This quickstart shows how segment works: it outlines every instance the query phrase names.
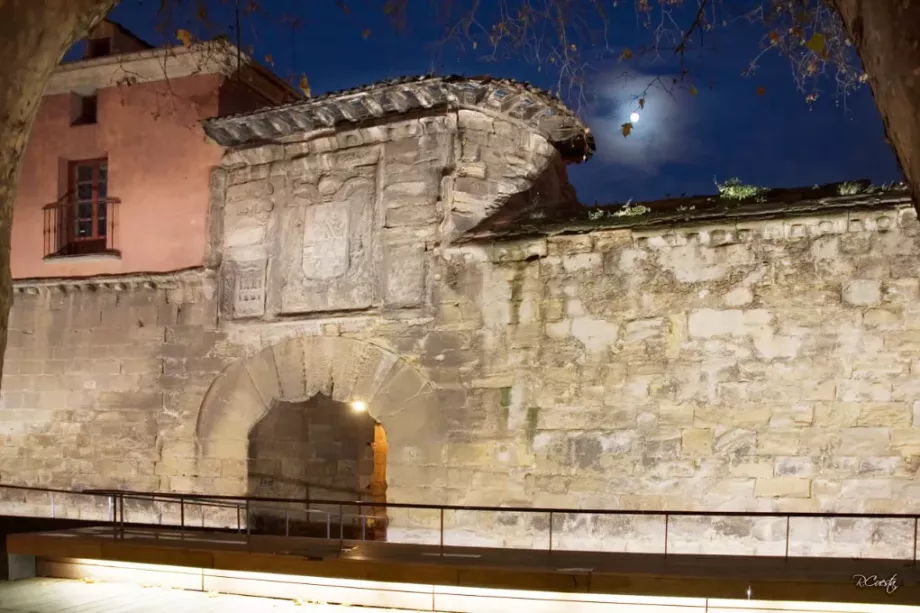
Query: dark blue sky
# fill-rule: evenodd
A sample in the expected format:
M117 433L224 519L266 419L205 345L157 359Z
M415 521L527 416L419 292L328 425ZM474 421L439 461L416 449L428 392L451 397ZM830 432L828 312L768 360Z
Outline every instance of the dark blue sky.
M763 30L756 25L740 25L717 33L707 51L692 58L691 72L698 94L692 97L685 89L669 94L656 87L646 97L646 107L630 138L623 138L618 129L635 105L635 98L654 76L676 74L675 62L596 60L580 112L598 138L598 154L587 163L571 168L570 176L582 202L617 202L714 192L714 181L737 176L747 183L772 187L792 187L863 178L882 183L900 179L894 155L884 140L882 125L866 86L847 97L845 109L829 81L822 96L810 108L795 87L787 61L767 55L754 78L740 75L757 53ZM438 50L435 42L442 39L443 22L431 6L438 2L412 2L405 28L395 28L384 15L381 1L354 0L348 14L333 1L261 0L269 15L249 14L241 24L243 47L252 46L259 61L270 53L275 71L283 77L306 73L314 95L394 77L435 72L445 74L488 75L521 79L551 89L559 74L518 58L493 62L481 59L482 52L450 46ZM158 0L125 0L109 17L156 45L165 41L155 26ZM620 6L610 38L634 50L651 41L649 30L638 24L632 7ZM181 26L202 37L209 33L195 16L196 4L176 9L162 32L175 43L174 33ZM206 0L213 33L224 32L234 40L232 2ZM288 21L293 16L301 21L293 35ZM755 94L759 86L767 91L762 97ZM632 71L623 76L626 64Z

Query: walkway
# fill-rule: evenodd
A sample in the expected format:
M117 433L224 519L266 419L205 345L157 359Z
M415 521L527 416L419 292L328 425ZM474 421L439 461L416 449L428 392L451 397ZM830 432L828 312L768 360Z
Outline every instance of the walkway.
M920 570L909 561L756 557L722 555L712 556L517 550L330 540L299 537L250 536L211 532L125 528L123 536L109 527L13 535L8 536L9 553L28 554L47 559L86 559L114 562L142 562L197 569L196 585L220 585L223 579L210 571L260 572L338 580L411 583L466 588L517 589L600 595L628 594L663 597L744 599L749 592L756 599L892 604L920 604ZM898 576L899 588L891 594L880 588L858 588L853 577L857 575Z
M0 613L231 613L278 613L282 612L319 613L343 609L327 605L298 606L294 601L220 594L215 596L201 592L156 588L146 588L127 584L109 583L87 583L80 581L56 579L31 579L14 582L0 582ZM369 613L364 608L361 613Z

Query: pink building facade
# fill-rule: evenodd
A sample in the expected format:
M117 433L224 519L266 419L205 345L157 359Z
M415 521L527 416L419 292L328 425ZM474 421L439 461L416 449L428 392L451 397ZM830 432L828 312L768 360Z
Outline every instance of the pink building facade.
M298 94L275 76L245 59L238 70L236 48L226 43L205 43L169 49L152 48L115 24L106 22L88 39L82 60L62 64L52 79L42 103L23 162L13 224L11 264L13 279L71 277L179 270L202 265L205 254L210 169L220 161L223 148L209 141L199 125L204 118L254 109L295 99Z

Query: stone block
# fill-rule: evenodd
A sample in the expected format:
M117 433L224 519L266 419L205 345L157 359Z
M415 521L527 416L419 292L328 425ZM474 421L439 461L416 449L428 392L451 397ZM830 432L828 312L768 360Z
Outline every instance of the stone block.
M690 426L694 424L694 415L696 407L688 404L681 404L664 401L659 404L657 415L659 425L678 427Z
M872 456L883 455L890 449L896 449L890 440L889 429L885 428L855 427L857 428L844 428L840 430L840 442L841 448L846 450L846 454L862 456Z
M794 404L789 406L780 408L781 407L774 408L771 412L771 416L768 424L770 427L783 428L790 428L808 426L813 423L814 410L812 406L805 404Z
M811 480L806 478L786 477L776 477L774 478L765 478L757 479L755 486L755 496L775 498L783 497L788 498L809 498L811 495Z
M881 286L880 281L873 279L858 279L849 282L843 287L842 299L844 303L853 306L870 306L878 304L881 300Z
M681 454L685 456L694 457L704 457L712 454L714 435L712 429L691 428L683 431L681 443Z
M895 451L899 452L902 456L915 456L920 455L920 428L895 428L890 430L890 448Z
M808 478L813 476L815 472L815 468L814 463L811 457L803 456L778 456L775 461L774 468L774 475L777 477L786 477L790 476Z
M839 428L856 426L862 409L860 403L840 403L823 403L816 405L813 422L814 426Z
M880 427L903 428L910 427L912 420L912 413L907 403L869 403L861 404L856 425L864 427Z
M402 245L387 245L384 276L386 284L385 301L388 307L411 307L420 305L424 300L427 263L424 245L416 244Z

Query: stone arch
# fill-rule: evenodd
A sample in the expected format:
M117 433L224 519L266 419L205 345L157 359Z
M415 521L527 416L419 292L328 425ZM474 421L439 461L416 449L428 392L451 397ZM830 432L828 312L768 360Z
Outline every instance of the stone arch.
M277 401L302 402L321 394L339 402L361 401L367 404L368 413L385 429L388 449L386 470L388 477L399 477L403 471L416 471L419 465L441 465L445 453L446 433L435 387L417 368L395 354L368 342L349 338L316 336L289 339L233 364L218 375L203 398L196 426L196 438L200 462L217 462L230 474L222 474L220 492L214 492L214 486L206 488L209 492L234 495L246 492L246 465L250 432ZM409 502L411 496L390 485L387 498Z

